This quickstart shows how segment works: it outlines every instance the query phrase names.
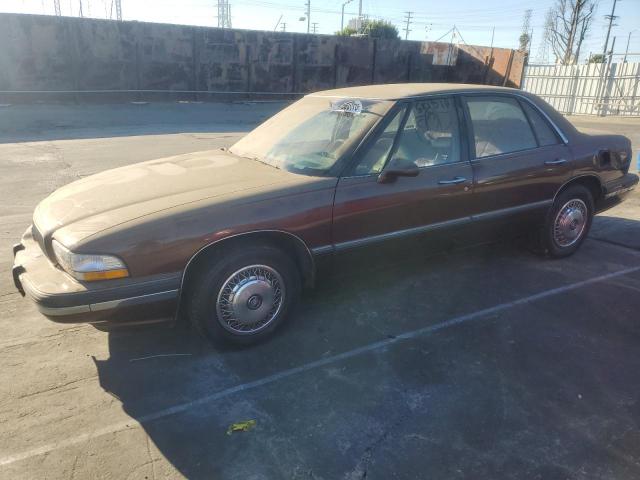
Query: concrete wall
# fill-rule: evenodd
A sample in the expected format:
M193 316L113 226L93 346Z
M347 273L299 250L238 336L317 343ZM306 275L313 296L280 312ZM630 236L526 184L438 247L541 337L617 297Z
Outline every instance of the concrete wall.
M12 101L50 99L126 99L152 96L209 99L226 91L225 97L234 97L233 92L254 92L253 96L272 94L295 94L343 86L375 83L444 81L501 84L519 87L522 68L522 55L512 50L482 47L458 47L443 43L404 41L210 28L175 25L12 14L0 14L0 96ZM9 91L33 92L10 95Z

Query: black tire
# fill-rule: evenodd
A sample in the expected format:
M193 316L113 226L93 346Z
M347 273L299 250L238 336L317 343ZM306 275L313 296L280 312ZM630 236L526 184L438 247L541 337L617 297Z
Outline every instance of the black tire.
M188 314L191 322L197 330L216 345L220 346L231 345L250 345L261 341L272 334L284 321L299 295L301 288L300 274L294 261L282 250L272 246L247 245L218 255L206 257L198 268L198 272L194 280L190 285L190 293L188 299ZM281 280L284 287L280 307L270 321L255 332L238 332L219 315L218 299L220 295L224 295L221 290L235 273L249 266L263 266L277 273L279 279L275 277L272 281L279 285ZM260 304L257 308L262 308L262 298Z
M556 198L553 205L550 210L544 227L541 233L541 246L544 253L554 258L563 258L571 255L577 251L588 234L591 226L594 214L594 202L593 197L589 189L581 185L573 185L560 193ZM580 214L584 221L584 225L579 234L574 238L562 238L562 236L556 233L556 222L558 221L560 212L572 202L579 207L586 206L586 215Z

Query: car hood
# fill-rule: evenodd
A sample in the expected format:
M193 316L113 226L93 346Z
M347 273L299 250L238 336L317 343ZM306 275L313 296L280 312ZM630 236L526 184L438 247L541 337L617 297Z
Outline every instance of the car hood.
M209 198L225 196L258 189L268 186L305 180L299 176L256 161L236 156L220 149L187 154L144 162L110 170L78 180L57 190L38 205L34 214L34 223L43 237L47 237L60 228L82 221L82 229L89 235L130 220L176 206Z

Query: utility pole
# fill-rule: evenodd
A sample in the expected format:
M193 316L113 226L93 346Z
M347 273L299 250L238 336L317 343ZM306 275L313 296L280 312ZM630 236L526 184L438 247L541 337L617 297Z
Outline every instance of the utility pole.
M60 0L54 0L54 5L55 15L57 16L61 16L61 13Z
M317 33L317 28L318 24L317 22L313 22L312 25L312 33L315 34Z
M344 28L344 14L345 6L353 1L354 0L348 0L342 4L341 17L341 30L345 29Z
M82 19L84 17L83 12L82 0L79 0L79 15Z
M615 48L616 36L614 36L612 42L611 50L609 52L609 58L608 63L611 64L614 51Z
M359 0L358 20L357 25L358 32L359 34L362 28L362 0Z
M282 32L286 32L286 22L283 22L281 25L281 30Z
M628 36L628 40L626 46L624 58L622 63L626 63L627 59L628 52L629 48L630 40L632 33L636 32L638 30L633 30L629 32Z
M408 38L408 35L411 30L410 31L409 27L411 23L411 17L413 13L414 12L408 11L404 13L406 17L405 20L406 20L405 33L405 40L409 39Z
M115 0L116 10L116 18L118 21L122 21L122 9L121 0Z
M605 41L603 52L603 64L604 62L604 58L606 58L607 52L608 43L612 26L613 26L613 22L615 18L617 18L615 15L615 10L617 2L617 0L613 0L612 10L610 15L606 15L605 18L609 20L609 23Z
M308 1L304 4L307 8L306 16L307 18L307 34L311 33L310 32L310 28L311 22L310 23L311 7L311 0L306 0Z

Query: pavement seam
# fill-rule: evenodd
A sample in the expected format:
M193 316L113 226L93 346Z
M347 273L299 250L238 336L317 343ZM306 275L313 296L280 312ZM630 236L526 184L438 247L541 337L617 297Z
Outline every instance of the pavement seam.
M204 397L180 404L145 415L141 416L137 419L131 419L113 424L54 443L47 444L33 449L6 456L0 458L0 466L10 465L16 462L52 452L64 448L71 447L104 435L111 434L141 426L142 424L187 411L195 407L230 396L234 394L254 389L308 371L367 353L384 349L399 342L412 339L485 317L504 311L509 309L607 280L640 271L640 266L636 266L547 290L512 301L500 304L470 313L457 316L443 322L407 332L365 345L361 347L285 370L276 373L247 383L237 385Z

